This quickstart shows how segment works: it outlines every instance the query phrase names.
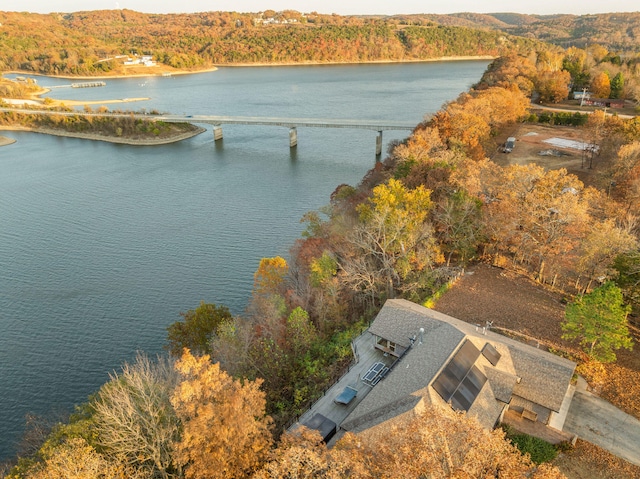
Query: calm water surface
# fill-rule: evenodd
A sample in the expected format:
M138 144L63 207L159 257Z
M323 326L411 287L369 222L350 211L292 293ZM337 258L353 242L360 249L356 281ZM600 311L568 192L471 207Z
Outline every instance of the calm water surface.
M202 300L227 305L236 314L242 313L251 289L252 277L260 258L286 254L301 231L300 216L327 203L330 194L340 183L356 184L374 163L375 131L298 128L298 148L290 152L286 127L225 126L223 142L215 144L210 131L176 145L136 147L18 132L1 132L18 143L0 148L0 460L15 454L27 412L48 416L70 411L109 378L108 374L139 350L161 354L167 326ZM149 101L110 106L126 109L156 109L167 113L407 120L417 123L478 80L488 62L442 63L304 67L226 68L212 73L164 78L107 80L107 87L83 89L55 88L49 97L85 100L150 97ZM42 86L69 85L69 80L38 78ZM385 142L407 134L384 132Z

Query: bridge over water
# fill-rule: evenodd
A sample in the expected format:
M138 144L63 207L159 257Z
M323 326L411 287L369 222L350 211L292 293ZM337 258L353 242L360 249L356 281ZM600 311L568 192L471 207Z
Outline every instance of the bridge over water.
M148 114L84 112L78 111L65 112L46 110L38 110L15 108L0 108L0 111L10 111L29 114L42 114L64 116L104 116L134 118L150 121L160 121L176 123L201 123L213 125L214 140L218 141L223 138L222 125L231 124L280 126L289 128L289 142L291 149L297 145L297 127L364 129L377 131L376 144L376 156L380 155L382 151L382 133L386 130L398 130L411 131L416 127L415 123L404 121L371 120L341 119L297 118L261 117L233 116L191 115L152 115Z
M213 134L216 141L223 138L222 125L227 124L257 125L280 126L289 128L289 142L291 149L297 145L297 127L360 129L377 131L376 142L376 155L380 155L382 151L382 133L386 130L412 130L416 127L415 123L403 121L371 120L341 119L295 118L261 117L228 116L192 115L158 115L153 118L164 122L194 123L203 123L213 125Z

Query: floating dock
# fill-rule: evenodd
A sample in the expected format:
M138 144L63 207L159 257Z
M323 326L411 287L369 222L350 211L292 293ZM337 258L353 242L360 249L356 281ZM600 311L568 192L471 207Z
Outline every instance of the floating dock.
M106 86L106 83L103 81L97 81L93 82L88 82L72 83L71 86L73 88L82 88L101 87Z

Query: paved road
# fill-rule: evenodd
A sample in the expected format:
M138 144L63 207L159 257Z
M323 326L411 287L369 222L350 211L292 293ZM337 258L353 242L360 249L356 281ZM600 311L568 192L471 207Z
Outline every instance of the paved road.
M622 458L632 463L640 466L640 421L615 407L609 403L588 392L576 391L564 424L564 431L570 432L587 441L597 445Z
M598 108L595 110L587 110L570 108L556 107L551 107L547 105L543 105L532 103L531 106L532 110L544 110L561 112L565 112L587 114L591 114L595 111L602 111L602 109ZM610 116L616 115L617 116L624 119L631 119L635 117L635 115L622 114L618 113L615 109L610 109L607 112L607 108L604 108L605 115Z

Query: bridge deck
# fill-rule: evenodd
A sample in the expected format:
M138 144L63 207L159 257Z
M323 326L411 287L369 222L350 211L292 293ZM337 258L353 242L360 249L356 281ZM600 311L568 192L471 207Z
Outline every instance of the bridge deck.
M387 130L413 130L416 126L415 122L399 121L377 120L337 119L305 118L252 117L246 116L221 116L199 115L161 115L154 118L168 122L182 122L203 123L215 125L232 124L281 126L292 128L301 127L338 128L365 129L378 131Z

